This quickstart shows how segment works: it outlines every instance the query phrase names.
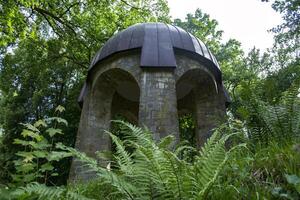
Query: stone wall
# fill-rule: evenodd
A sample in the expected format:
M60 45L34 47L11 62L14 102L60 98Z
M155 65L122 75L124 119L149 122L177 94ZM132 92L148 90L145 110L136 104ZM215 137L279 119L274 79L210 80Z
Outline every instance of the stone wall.
M201 64L195 60L177 54L176 57L177 67L175 71L175 74L177 86L182 83L186 84L190 84L192 88L189 96L179 100L179 105L178 109L186 109L190 111L195 117L196 123L196 135L197 145L199 149L211 135L213 129L217 127L217 125L223 122L226 112L224 91L220 84L218 85L213 75ZM191 98L195 98L192 101Z
M128 81L134 81L138 84L139 80L135 78L140 76L137 74L140 72L139 61L139 56L136 54L130 54L123 56L119 55L107 60L96 67L93 72L90 80L93 80L87 83L88 91L84 99L80 122L75 146L78 150L85 153L89 156L95 158L95 151L111 150L111 141L109 135L104 131L110 129L110 122L112 115L112 108L111 108L113 97L119 84ZM83 167L81 163L74 159L71 167L69 179L72 181L75 180L87 180L94 176L94 173L88 172L86 167ZM100 164L107 165L103 160Z
M154 133L153 137L157 140L169 134L173 134L179 140L178 112L185 109L190 110L196 118L197 123L196 134L198 146L201 146L210 135L212 130L225 115L225 103L224 94L221 87L217 85L211 73L202 65L197 61L181 55L176 54L177 68L168 69L164 68L156 68L152 69L140 67L140 51L130 51L112 56L94 67L87 84L88 90L84 100L75 148L94 158L96 151L111 149L111 142L109 137L105 130L110 130L110 120L115 113L122 112L127 112L132 113L133 118L137 118L139 125L148 127ZM122 96L116 97L116 92L119 85L127 82L131 82L136 84L139 89L139 101L133 102L126 100ZM93 175L93 173L87 173L87 169L82 167L80 163L74 159L71 170L70 176L70 180L89 180ZM191 90L188 96L178 102L178 86L183 83L189 86ZM100 164L105 165L106 164L103 160ZM116 99L113 103L114 95Z
M179 134L178 124L177 109L176 90L175 85L174 70L165 70L161 69L151 70L147 69L142 72L141 90L140 105L140 110L139 115L140 125L146 125L154 134L154 138L157 140L168 135L169 134L173 134L177 139Z

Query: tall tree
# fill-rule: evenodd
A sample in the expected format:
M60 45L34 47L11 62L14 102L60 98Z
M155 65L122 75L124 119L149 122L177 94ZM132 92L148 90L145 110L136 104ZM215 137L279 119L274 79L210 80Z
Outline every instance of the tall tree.
M65 106L66 111L63 117L69 121L69 125L64 132L66 133L64 138L58 138L71 145L73 144L80 115L80 110L77 104L77 96L90 63L95 52L115 33L135 23L153 21L169 21L168 8L165 0L148 0L144 1L128 0L93 0L89 1L67 0L60 1L56 0L45 1L35 0L31 1L17 0L3 0L0 5L0 47L1 53L0 62L0 91L2 96L0 108L1 112L0 123L4 130L4 141L0 151L13 154L19 149L13 148L12 141L21 133L19 124L50 116L57 105Z

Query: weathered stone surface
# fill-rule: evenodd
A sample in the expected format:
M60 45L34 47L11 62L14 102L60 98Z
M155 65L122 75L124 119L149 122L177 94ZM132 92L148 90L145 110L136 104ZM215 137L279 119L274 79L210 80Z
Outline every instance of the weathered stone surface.
M179 104L178 109L179 114L183 109L195 116L196 122L196 134L197 146L200 147L204 144L206 140L212 133L212 129L216 127L223 120L226 113L225 100L224 92L222 87L216 81L211 73L201 64L195 60L191 59L182 55L176 55L176 59L178 66L175 71L175 73L177 84L177 99L180 95L180 85L189 85L191 92L183 98L178 100Z
M140 116L139 114L140 125L146 125L154 134L154 138L157 140L169 134L174 134L176 138L178 138L179 132L178 125L177 110L177 106L176 93L174 71L172 70L166 70L159 69L155 70L144 70L142 73L141 89L140 106Z
M217 84L212 74L201 64L197 61L183 55L176 54L177 69L144 69L139 67L140 51L134 51L115 55L95 67L91 78L87 85L88 90L84 100L79 128L77 136L76 148L89 156L95 157L95 151L107 150L111 150L111 141L108 135L105 131L110 129L110 121L114 115L121 114L125 116L131 121L140 125L144 125L153 131L153 137L157 140L171 133L179 140L178 114L183 113L190 113L196 118L196 140L199 148L211 134L212 129L223 119L226 111L224 93L221 86ZM87 180L93 178L94 174L90 172L78 161L74 160L72 166L70 176L70 180ZM101 161L101 165L106 165L105 161Z
M80 123L75 147L89 156L96 158L95 151L112 150L111 140L105 130L110 130L112 118L119 114L125 117L131 122L147 127L152 130L154 139L159 140L169 134L173 134L179 142L179 129L178 116L191 113L196 122L195 135L198 148L202 145L211 134L213 129L223 120L226 111L225 104L226 100L223 88L221 74L217 61L204 44L186 31L171 26L157 23L140 24L121 32L106 43L101 51L96 55L88 72L86 86L80 97L80 102L83 103ZM96 176L78 161L74 159L71 167L70 180L87 180ZM103 166L109 164L103 160L98 163Z

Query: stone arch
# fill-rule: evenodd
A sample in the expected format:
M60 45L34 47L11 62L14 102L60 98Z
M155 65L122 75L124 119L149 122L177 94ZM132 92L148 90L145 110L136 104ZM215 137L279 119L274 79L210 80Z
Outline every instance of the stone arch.
M91 157L95 157L95 151L110 151L112 147L110 136L104 131L110 130L112 115L117 112L124 113L130 113L134 110L133 106L138 109L133 114L129 114L132 118L138 120L139 99L140 91L139 83L130 71L117 67L109 65L106 65L94 74L95 78L93 82L87 83L87 94L84 100L83 109L79 126L76 144L76 149L84 152ZM94 176L94 174L87 172L85 167L77 160L73 160L70 177L83 179L86 180Z
M139 104L140 90L139 84L135 78L131 73L126 70L119 68L113 68L105 71L98 76L92 88L91 94L92 93L91 102L93 109L95 113L95 118L96 122L101 130L109 130L111 125L110 121L118 114L122 114L129 119L127 120L133 123L138 123ZM107 134L101 138L103 142L101 149L107 150L111 150L111 144L109 136Z
M220 100L219 95L220 97L220 89L217 85L215 80L213 76L199 64L195 65L186 65L183 70L179 73L177 73L176 90L177 102L178 118L181 119L182 115L187 113L191 115L195 124L195 133L190 133L195 135L196 146L199 148L204 144L206 140L211 134L213 129L223 117L225 113L225 107L224 102Z

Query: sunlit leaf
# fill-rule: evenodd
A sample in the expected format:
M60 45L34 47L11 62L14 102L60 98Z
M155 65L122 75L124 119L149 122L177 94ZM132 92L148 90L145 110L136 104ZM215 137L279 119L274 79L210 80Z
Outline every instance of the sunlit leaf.
M27 137L33 138L37 140L37 141L41 141L43 138L44 137L35 132L25 129L24 128L21 134L22 136L26 138Z
M28 123L22 123L20 124L24 126L29 130L30 130L34 132L40 132L36 127Z
M32 154L33 154L38 158L43 158L47 157L48 153L44 151L33 151Z
M41 172L50 171L54 169L55 168L51 165L52 164L48 162L44 164L43 164L40 169Z
M51 136L49 137L52 137L57 134L61 134L62 136L63 133L61 129L50 128L45 131Z
M61 113L65 111L65 108L62 106L60 105L56 107L55 112L57 112L57 111Z
M45 121L43 120L38 120L38 121L34 123L35 128L36 127L41 127L39 126L46 127L47 127L47 125Z
M56 122L65 124L67 127L68 124L66 120L59 117L49 117L51 118L47 118L46 121L53 122L51 121L56 121Z

